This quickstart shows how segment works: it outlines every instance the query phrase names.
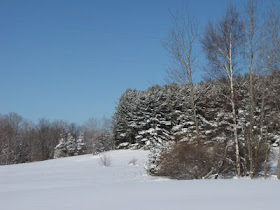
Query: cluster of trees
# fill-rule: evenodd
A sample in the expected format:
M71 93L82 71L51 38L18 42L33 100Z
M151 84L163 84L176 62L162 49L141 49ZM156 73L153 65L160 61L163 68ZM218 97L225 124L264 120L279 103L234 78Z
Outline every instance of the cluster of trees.
M19 115L15 113L11 113L4 115L0 115L0 165L3 165L21 163L45 160L60 157L99 152L102 151L109 150L111 146L111 125L110 120L104 118L99 120L91 118L81 126L71 123L71 124L64 121L57 121L51 122L45 119L41 119L37 124L25 120Z
M175 83L161 87L157 86L150 87L145 91L138 91L129 89L122 95L114 117L114 127L113 132L116 148L147 149L151 150L149 161L147 167L150 173L154 174L158 169L162 170L161 159L161 153L164 153L166 163L166 157L172 154L167 154L174 146L178 152L179 145L187 149L194 148L183 144L198 145L196 137L198 129L199 135L199 147L205 150L212 149L216 155L222 158L219 164L224 163L222 168L216 168L212 173L222 171L225 173L234 173L236 159L235 150L234 128L235 124L232 118L232 113L231 104L227 96L230 91L224 88L227 84L226 80L222 79L214 82L203 82L194 86L194 95L196 107L196 116L198 123L197 128L195 121L192 116L192 105L189 85L180 85ZM254 174L264 171L264 163L268 167L269 152L272 146L277 146L280 136L279 126L280 126L279 104L280 86L280 72L277 71L265 77L260 75L255 83L256 87L262 87L265 78L267 83L264 95L261 88L256 88L255 92L256 104L255 117L254 115L255 124L254 129L256 145L250 142L249 136L250 124L250 112L248 101L250 98L248 80L250 75L239 76L235 81L234 86L236 89L235 94L236 106L237 128L241 159L241 169L242 175L248 174L250 170L250 160L249 151L253 153ZM265 114L262 113L262 105L264 109ZM169 165L174 165L174 163L169 162ZM223 167L229 168L223 171ZM207 167L212 166L206 163ZM263 96L265 103L263 105ZM189 153L184 151L185 154Z
M203 34L199 34L197 22L187 13L174 15L174 26L170 32L170 39L165 45L173 60L174 66L170 67L168 72L171 79L181 85L172 84L162 87L153 87L145 91L127 90L121 98L114 117L114 135L117 148L127 147L138 148L152 148L147 168L151 174L165 175L177 178L200 178L214 176L218 174L234 174L238 177L243 176L253 177L260 172L267 174L270 146L278 144L279 138L279 86L280 36L279 32L280 24L280 10L275 5L261 15L257 0L246 0L243 16L233 5L228 6L223 17L217 22L209 22ZM208 61L205 74L209 80L196 86L193 82L193 73L199 65L195 55L196 48L201 46ZM216 158L212 159L214 153Z
M62 133L60 138L59 143L55 148L54 154L54 158L58 158L70 156L74 156L78 155L85 154L85 149L84 136L81 132L76 138L70 133Z
M112 136L112 120L104 117L101 119L90 118L87 122L86 121L82 127L83 132L85 141L87 146L86 149L86 153L91 153L96 154L101 152L110 150L114 148L114 143Z

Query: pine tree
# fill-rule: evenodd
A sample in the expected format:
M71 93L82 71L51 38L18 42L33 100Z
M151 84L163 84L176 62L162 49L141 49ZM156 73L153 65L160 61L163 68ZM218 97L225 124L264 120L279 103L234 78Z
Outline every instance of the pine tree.
M67 135L64 134L66 133L63 133L59 136L61 136L59 142L59 144L55 147L54 156L55 160L57 158L63 157L66 157L67 155Z

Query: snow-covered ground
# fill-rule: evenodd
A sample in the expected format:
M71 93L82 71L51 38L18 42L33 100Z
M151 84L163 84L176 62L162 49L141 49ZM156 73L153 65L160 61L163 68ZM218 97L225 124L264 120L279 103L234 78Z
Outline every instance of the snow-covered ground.
M99 163L99 156L87 155L18 165L0 166L0 209L7 210L13 209L30 210L73 210L150 210L177 210L181 209L188 210L221 210L241 209L248 210L279 209L280 193L280 182L272 179L264 180L260 179L256 180L250 180L246 179L238 180L206 180L178 181L152 177L148 176L144 171L143 166L148 154L146 151L129 151L114 151L106 153L112 158L112 165L109 167L102 167ZM127 164L133 159L137 159L137 166Z

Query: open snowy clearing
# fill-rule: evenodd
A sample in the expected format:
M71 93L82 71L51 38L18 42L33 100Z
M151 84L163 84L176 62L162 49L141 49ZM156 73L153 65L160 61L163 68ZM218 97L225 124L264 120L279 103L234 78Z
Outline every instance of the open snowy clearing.
M86 210L84 209L99 210L136 210L140 209L167 210L187 209L191 210L220 209L226 210L237 209L251 210L278 209L279 205L280 182L272 179L264 180L260 179L256 180L205 180L179 181L147 176L143 167L147 157L148 151L123 151L114 151L106 153L112 159L112 165L109 167L102 167L99 163L99 156L86 155L32 163L6 166L0 166L0 209L7 210L13 209L30 210L54 209L61 210L65 209L69 210L73 209ZM133 159L137 159L136 166L128 163Z

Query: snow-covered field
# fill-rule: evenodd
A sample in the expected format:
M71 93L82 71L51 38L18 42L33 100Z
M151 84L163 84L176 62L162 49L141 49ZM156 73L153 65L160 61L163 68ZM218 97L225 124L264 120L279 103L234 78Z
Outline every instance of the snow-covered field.
M280 182L272 179L264 180L260 179L256 180L207 180L177 181L160 178L151 177L146 174L143 168L148 153L145 151L113 151L106 154L112 158L112 165L109 167L102 167L99 163L99 156L87 155L18 165L0 166L0 209L7 210L13 209L30 210L65 210L83 210L87 209L94 210L176 210L180 209L189 210L217 210L221 209L225 210L238 209L250 210L279 209L280 196ZM134 158L137 159L137 166L127 164Z

